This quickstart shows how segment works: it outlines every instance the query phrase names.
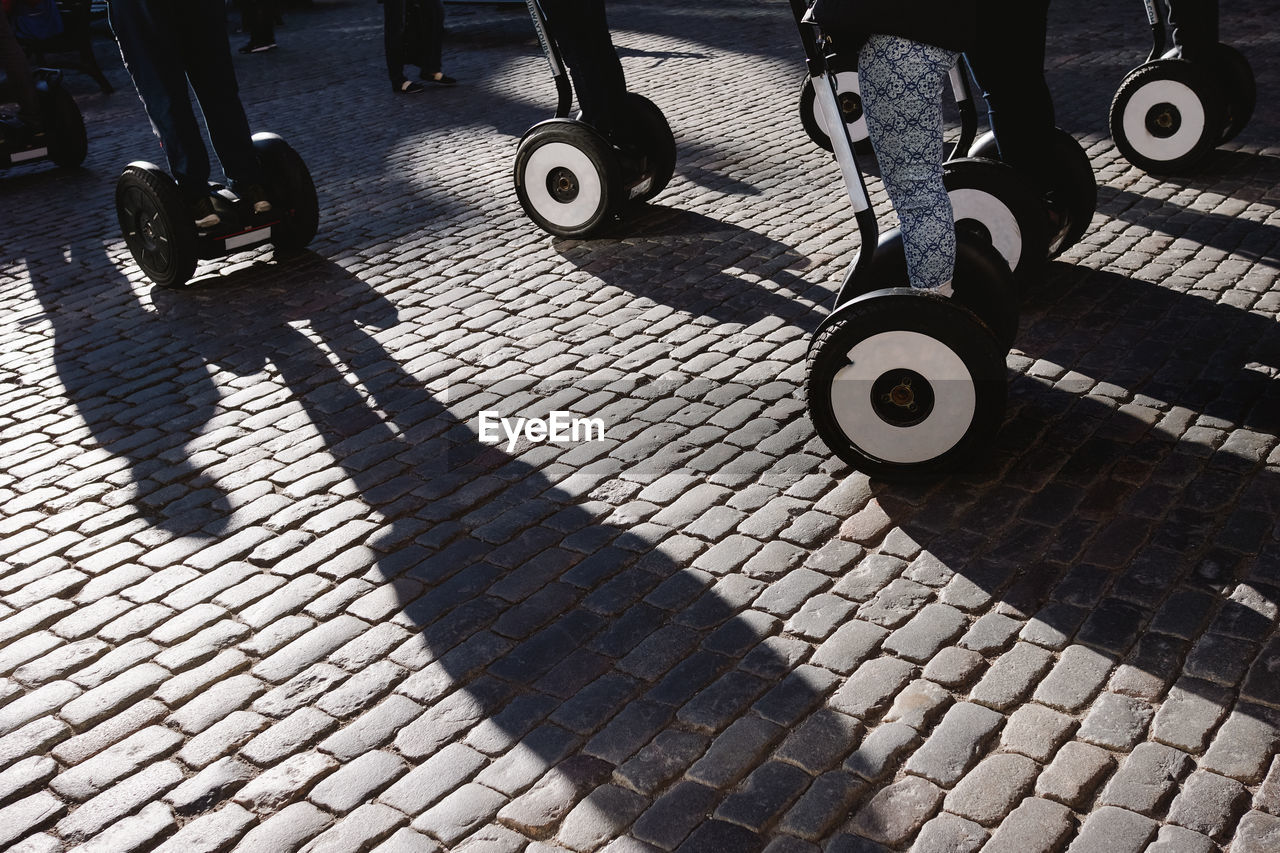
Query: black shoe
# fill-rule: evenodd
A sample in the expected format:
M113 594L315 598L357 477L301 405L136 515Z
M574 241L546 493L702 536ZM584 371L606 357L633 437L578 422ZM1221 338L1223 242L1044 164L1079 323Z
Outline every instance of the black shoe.
M221 223L221 219L214 207L212 196L203 196L197 200L193 202L190 209L197 228L206 230L215 227Z
M443 86L456 86L457 80L441 72L435 72L430 74L424 73L420 78L423 82L434 85Z
M251 206L253 214L258 215L271 212L272 206L266 196L264 188L258 184L249 184L236 191L240 199Z
M419 83L406 79L397 83L393 83L393 92L404 94L416 94L424 91L424 87Z
M273 41L259 43L252 41L239 48L239 53L244 54L248 54L266 52L275 49L278 45Z

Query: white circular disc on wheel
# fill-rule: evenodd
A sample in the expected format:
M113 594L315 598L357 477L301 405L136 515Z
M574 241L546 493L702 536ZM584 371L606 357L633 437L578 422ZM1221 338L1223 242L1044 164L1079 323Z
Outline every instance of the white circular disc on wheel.
M983 225L990 236L992 244L1009 265L1010 269L1016 271L1022 252L1022 233L1017 219L1007 205L993 194L972 188L961 188L948 191L953 209L954 221L959 222L965 219L975 220Z
M557 227L568 228L578 227L589 221L598 211L603 195L601 176L589 157L582 150L563 142L550 142L537 148L528 158L524 172L524 189L530 203L538 214ZM554 197L548 187L548 178L555 169L564 169L572 173L578 185L577 196L566 202Z
M836 75L837 99L848 92L860 96L859 82L857 71L841 72ZM865 112L863 112L856 121L847 123L850 138L852 142L857 143L868 138L869 134L866 124ZM829 139L832 135L820 104L815 100L814 119L817 125Z
M977 410L976 390L971 374L960 357L941 341L917 332L898 330L879 333L859 341L848 353L849 364L838 370L831 384L831 406L836 421L852 443L868 454L889 463L907 465L933 460L956 446L968 431ZM929 382L934 396L933 408L921 423L909 426L892 425L877 413L872 401L872 387L885 373L895 370L912 370Z
M1144 157L1161 162L1170 162L1185 156L1196 148L1203 134L1206 120L1204 105L1191 87L1178 80L1154 80L1138 88L1124 106L1122 126L1126 138L1131 146ZM1163 103L1171 104L1180 113L1181 125L1173 134L1163 138L1155 135L1148 129L1146 121L1149 110Z

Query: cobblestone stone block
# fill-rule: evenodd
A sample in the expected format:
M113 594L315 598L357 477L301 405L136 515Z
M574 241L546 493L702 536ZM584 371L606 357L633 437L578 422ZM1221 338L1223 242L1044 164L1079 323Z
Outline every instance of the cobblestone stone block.
M1019 753L1043 764L1050 760L1076 727L1077 723L1073 718L1036 703L1027 703L1017 708L1010 716L1001 736L1001 749Z
M1096 850L1105 850L1117 853L1138 853L1144 849L1155 834L1158 824L1153 820L1117 807L1107 806L1093 811L1082 825L1079 833L1068 848L1068 853L1085 853Z
M922 674L927 679L950 689L957 690L967 685L982 668L984 663L982 656L975 651L954 647L948 647L940 650L925 667Z
M46 715L78 697L82 692L78 686L67 681L59 681L47 684L0 707L0 736L5 736Z
M174 762L164 761L149 766L98 794L57 823L56 831L64 840L75 843L85 841L144 805L151 802L182 781L182 771Z
M1035 794L1063 803L1072 808L1082 808L1097 788L1115 766L1115 760L1111 754L1098 747L1076 741L1067 743L1036 781Z
M787 835L775 836L775 843L790 836L795 836L815 842L827 835L834 826L845 819L855 804L867 791L867 784L848 773L836 770L818 776L795 804L787 812L777 826L777 830ZM797 850L805 849L796 845Z
M892 697L907 684L916 669L909 663L892 657L880 657L869 660L860 666L830 698L830 705L839 711L861 718L872 716L884 708Z
M1057 663L1032 694L1035 700L1063 712L1071 713L1081 709L1097 695L1114 664L1114 659L1086 647L1073 645L1063 651Z
M70 765L76 765L106 748L147 727L162 722L169 710L161 703L153 700L145 700L129 707L117 715L94 726L87 731L61 741L51 748L50 753L61 762Z
M1004 717L988 708L970 703L957 703L950 708L920 749L913 754L905 766L907 770L945 787L954 785L974 763L984 746L1004 722Z
M1219 848L1211 839L1199 833L1172 824L1168 824L1161 827L1157 835L1156 841L1147 848L1145 853L1212 853Z
M1280 818L1257 811L1251 811L1241 819L1237 828L1231 848L1234 853L1267 853L1276 849L1277 844L1280 844Z
M152 802L143 807L137 814L125 817L109 826L79 848L86 853L126 853L147 848L160 836L168 834L176 825L173 813L167 805L161 802Z
M735 721L714 740L704 756L689 769L687 777L713 788L723 788L731 785L760 760L772 744L784 734L785 728L753 715L747 715Z
M870 732L844 762L842 768L870 781L879 780L893 768L898 760L920 741L918 732L903 722L881 724Z
M333 817L307 802L299 802L287 806L256 825L245 834L239 845L246 850L295 850L325 830L333 821Z
M307 797L310 801L333 813L342 814L352 812L406 772L407 768L403 760L390 752L379 750L367 753L340 767L333 773L320 781Z
M848 619L816 649L811 659L812 664L824 667L842 675L847 675L852 672L873 653L888 632L883 627L857 619Z
M1079 739L1118 751L1128 751L1143 738L1154 715L1154 709L1145 701L1105 691L1095 702L1085 717L1077 735Z
M1231 701L1231 689L1200 679L1182 677L1174 684L1155 715L1151 735L1152 739L1194 754L1201 754L1208 744L1209 736L1226 715Z
M1074 828L1075 819L1070 810L1061 804L1040 798L1028 797L1002 821L984 850L994 853L1048 853L1059 850Z
M647 799L630 790L611 784L602 786L593 791L567 814L555 837L559 843L575 851L586 851L598 849L605 842L617 835L643 812L648 804Z
M289 803L302 797L322 778L338 768L340 763L330 756L312 750L289 757L258 775L242 787L233 799L235 803L259 813L272 813Z
M194 776L184 781L166 795L165 799L179 815L191 815L206 811L228 799L246 782L258 775L256 768L230 757L224 757L205 768Z
M177 709L170 717L171 723L188 734L199 734L234 712L242 709L267 690L267 685L251 675L241 674L220 682L217 691L207 691L196 696Z
M366 804L357 808L307 843L302 849L308 853L346 853L365 849L385 839L407 822L408 818L397 810L378 804ZM495 851L502 849L494 846Z
M1261 780L1280 740L1280 732L1262 707L1239 703L1218 730L1209 749L1200 761L1200 767L1251 785Z
M719 794L715 789L690 781L680 781L650 805L637 819L631 831L637 838L665 850L673 850L697 827L709 819Z
M1187 755L1175 749L1157 743L1139 744L1122 762L1119 769L1103 790L1099 802L1105 805L1115 805L1155 818L1164 808L1181 779L1190 769L1192 762Z
M882 645L886 651L918 664L927 662L941 647L960 635L967 623L967 618L963 612L951 606L935 602L925 606L904 625L885 638Z
M943 713L951 702L951 695L934 683L924 679L916 679L909 684L896 696L892 705L883 718L885 722L902 722L919 731L923 731L929 727L937 717Z
M696 733L669 729L661 732L648 744L617 769L618 780L641 793L651 794L686 771L706 751L709 741L708 737Z
M1275 815L1280 815L1280 755L1272 760L1269 772L1255 794L1253 803L1255 809L1259 809Z
M240 748L240 755L261 766L269 766L306 748L314 739L322 736L337 725L336 721L314 708L304 707L266 729Z
M269 720L261 715L246 711L235 711L209 728L187 741L176 757L191 768L202 768L223 757L241 746L270 724Z
M40 791L16 802L0 808L0 844L10 845L26 835L40 829L58 819L67 810L67 806L54 795L46 791Z
M934 591L928 587L900 577L892 580L861 606L858 611L858 617L890 629L896 628L905 623L934 595ZM843 595L838 583L834 591Z
M1237 781L1202 770L1197 770L1186 779L1179 794L1174 800L1169 810L1169 822L1219 840L1226 840L1236 821L1237 816L1246 809L1250 797L1244 787Z
M943 797L942 791L925 779L909 776L880 790L856 813L850 825L853 831L864 837L891 847L901 846L934 814Z
M931 819L924 824L911 848L911 853L926 853L926 851L948 851L948 853L974 853L982 847L989 837L987 831L980 825L964 818L943 812Z
M165 727L152 725L139 731L93 757L66 770L57 776L51 786L56 793L74 800L83 801L97 794L119 779L137 771L166 755L182 742L181 735Z
M815 776L821 773L843 758L858 741L862 728L857 720L833 709L824 707L816 710L802 723L797 726L776 751L777 758L797 765Z
M997 754L985 758L948 793L944 802L946 810L988 827L993 826L1010 813L1029 791L1040 769L1037 764L1024 756L1012 754Z
M1001 711L1006 710L1021 701L1032 687L1052 665L1052 654L1041 647L1025 642L1019 642L1011 649L1000 656L991 666L970 693L970 700Z
M991 612L978 619L957 643L962 647L973 650L982 654L991 654L1002 651L1016 635L1022 626L1021 622L999 613Z

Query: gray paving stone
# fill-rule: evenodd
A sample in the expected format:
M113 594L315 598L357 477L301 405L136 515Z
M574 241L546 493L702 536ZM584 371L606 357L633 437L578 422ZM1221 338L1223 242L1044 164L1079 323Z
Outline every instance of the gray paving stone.
M141 807L156 799L182 781L182 771L175 763L166 761L153 764L112 786L81 805L56 825L57 833L65 840L75 843L86 841Z
M80 695L82 691L79 687L68 681L58 681L47 684L8 703L0 708L0 736L5 736L65 705Z
M275 723L254 737L240 749L240 755L261 766L269 766L306 748L314 739L322 736L337 725L336 721L317 709L304 707Z
M643 812L648 804L647 799L634 792L615 785L603 785L590 793L565 817L555 838L559 843L575 851L595 850L617 835Z
M167 834L176 827L175 817L166 803L152 802L143 807L138 813L119 820L79 847L86 853L126 853L147 848L159 837Z
M1021 628L1022 623L1007 616L992 611L974 622L959 641L960 646L984 654L990 654L1003 651Z
M1118 751L1128 751L1143 738L1154 715L1154 709L1144 701L1116 693L1104 692L1095 702L1084 719L1077 735L1079 739Z
M665 850L673 850L698 826L708 819L720 794L713 788L689 781L679 781L638 816L631 830L636 838Z
M67 809L66 804L47 791L40 791L27 797L0 808L0 843L7 845L11 844L28 834L40 829L58 819Z
M1208 681L1183 677L1176 681L1156 713L1151 730L1152 739L1194 754L1201 754L1208 745L1210 735L1226 715L1231 704L1232 694L1229 689Z
M1237 781L1202 770L1198 770L1185 779L1181 791L1170 806L1168 818L1169 822L1219 840L1225 840L1234 826L1238 815L1247 808L1249 797L1244 787Z
M439 853L442 849L436 841L408 827L404 827L395 832L385 841L373 849L378 853Z
M1211 839L1199 833L1171 824L1166 824L1160 828L1155 842L1146 848L1146 853L1212 853L1219 848Z
M408 768L402 759L387 751L379 750L367 753L342 766L332 774L321 780L310 792L307 799L328 811L340 814L352 812L405 773Z
M984 663L982 656L975 651L954 647L942 648L925 667L922 674L927 679L950 689L957 690L967 685L982 668Z
M836 691L829 700L831 706L840 711L861 718L873 716L887 705L892 697L907 684L916 670L911 663L890 657L877 657L864 662Z
M881 626L857 619L848 619L818 646L811 659L812 664L824 667L842 675L847 675L852 672L874 652L888 632Z
M902 722L883 723L870 732L844 762L843 769L856 774L866 780L873 781L881 779L889 770L893 769L899 759L920 741L918 731Z
M924 824L910 850L914 853L927 853L927 851L947 851L947 853L973 853L983 847L989 836L987 832L982 826L964 818L942 812Z
M121 778L139 770L171 752L183 740L179 734L162 726L150 726L137 732L93 757L60 773L50 785L57 794L76 800L82 801L94 796Z
M207 691L197 695L175 711L170 719L174 725L188 734L199 734L234 712L243 709L267 689L267 685L247 673L221 681L216 691Z
M411 816L417 816L452 790L471 778L485 763L484 756L464 744L454 743L412 768L378 796L378 801L393 807Z
M1233 853L1266 853L1275 849L1280 840L1280 818L1257 811L1250 811L1240 820L1231 847Z
M855 815L849 826L855 833L880 843L893 847L901 846L935 813L942 799L942 791L925 779L909 776L878 791Z
M242 787L233 798L234 802L256 812L269 814L277 811L283 806L302 797L322 778L336 770L341 765L330 756L312 750L291 756L258 775Z
M331 816L306 801L287 806L259 823L247 832L238 845L246 850L296 850L330 826L333 820Z
M397 810L378 804L364 804L340 819L332 826L309 841L302 849L308 853L345 853L349 851L365 849L385 839L407 822L408 818Z
M842 759L858 741L863 728L856 719L830 708L823 707L817 709L792 731L774 753L778 759L795 764L815 776L823 772Z
M1000 747L1005 750L1022 754L1040 763L1047 763L1071 734L1077 725L1076 719L1035 703L1028 703L1018 707L1010 716L1002 733Z
M948 605L935 602L925 606L904 625L885 638L882 645L885 650L915 663L925 663L943 646L960 635L967 623L967 617L959 610Z
M877 592L858 609L858 617L890 629L895 628L907 622L934 595L934 591L928 587L903 578L895 578ZM836 585L835 592L843 595L840 585Z
M1115 760L1110 753L1098 747L1076 741L1066 743L1036 781L1035 794L1063 803L1072 809L1083 808L1096 789L1115 766Z
M690 779L714 788L724 788L733 784L765 755L771 745L785 734L785 729L781 726L753 715L748 715L738 719L714 740L704 756L691 766L687 774Z
M1058 710L1069 713L1079 710L1096 696L1114 664L1113 660L1108 656L1082 646L1072 645L1063 651L1057 663L1032 694L1035 700Z
M1150 819L1116 807L1106 806L1092 812L1082 825L1078 834L1068 848L1068 853L1084 853L1096 850L1106 850L1118 853L1137 853L1144 850L1156 832L1158 825Z
M162 703L152 700L145 700L131 706L117 715L94 726L87 731L61 741L50 749L50 753L61 762L70 765L78 764L131 735L152 725L161 723L169 713Z
M974 763L984 746L1004 722L1004 718L996 712L984 707L970 703L957 703L948 710L920 749L913 754L906 764L906 770L924 777L940 785L953 786Z
M1257 790L1253 802L1254 808L1276 815L1280 815L1280 755L1272 760L1269 772Z
M1261 780L1280 740L1280 732L1262 707L1239 703L1219 728L1208 750L1200 761L1200 767L1240 781L1251 785Z
M944 804L946 810L989 827L994 825L1011 812L1029 791L1040 769L1037 764L1024 756L1012 754L995 754L984 759L947 794Z
M608 781L611 768L608 763L588 756L575 756L554 767L526 791L502 807L497 818L503 823L531 837L540 838L549 836L564 817L586 794Z
M970 700L1001 711L1008 710L1024 699L1026 695L1052 665L1052 656L1048 651L1030 643L1020 642L999 657L970 692Z
M834 826L845 819L855 804L868 791L866 783L845 772L831 771L816 778L808 789L787 812L777 826L777 830L786 835L776 836L770 846L793 836L815 842L826 836ZM806 849L798 845L793 845L797 851Z
M1115 805L1155 818L1163 812L1179 782L1191 768L1192 762L1185 753L1161 744L1147 742L1139 745L1122 761L1118 770L1102 791L1099 802L1104 805Z
M1040 798L1028 797L1009 813L994 832L989 842L983 849L993 853L1050 853L1059 849L1074 829L1075 820L1070 810L1061 804Z
M931 725L935 719L943 713L951 702L950 694L934 683L924 679L916 679L909 684L896 696L892 705L883 718L885 722L903 722L918 731L923 731Z
M756 832L761 832L765 826L774 822L782 813L811 783L812 777L799 767L781 762L768 761L761 764L733 791L726 796L714 813L717 819L736 824Z
M270 724L270 720L258 714L247 711L236 711L186 742L177 754L177 758L189 766L197 769L207 766L238 748Z

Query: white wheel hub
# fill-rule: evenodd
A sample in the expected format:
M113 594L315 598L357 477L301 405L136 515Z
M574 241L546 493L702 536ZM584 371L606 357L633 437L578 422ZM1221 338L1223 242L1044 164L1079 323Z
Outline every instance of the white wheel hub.
M524 187L531 206L552 225L564 228L576 228L589 221L596 215L603 197L602 176L585 152L564 142L551 142L536 148L525 164ZM576 191L553 196L551 183L571 180Z

